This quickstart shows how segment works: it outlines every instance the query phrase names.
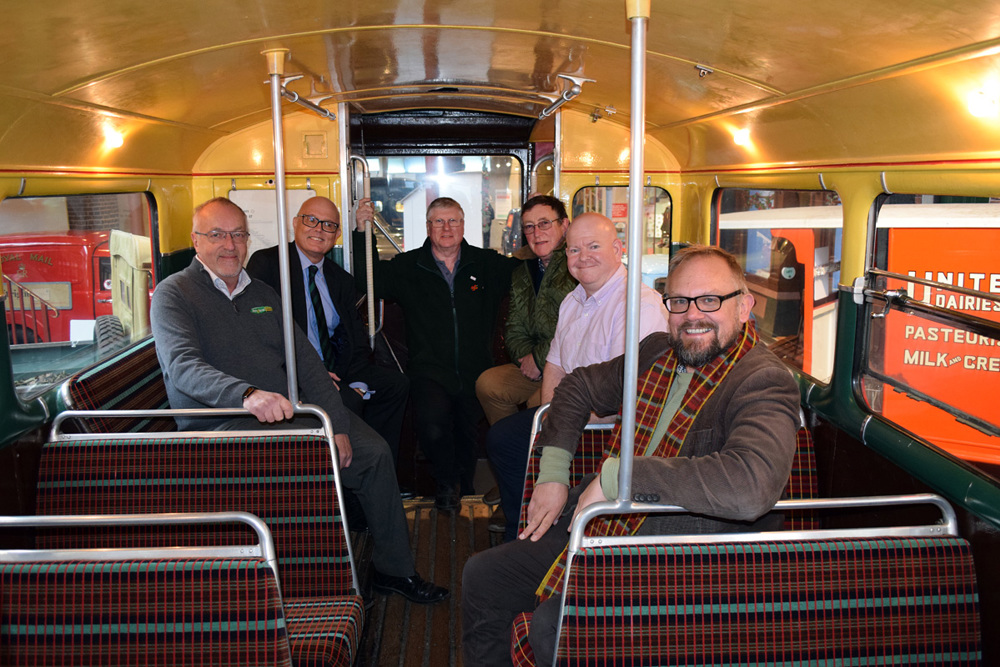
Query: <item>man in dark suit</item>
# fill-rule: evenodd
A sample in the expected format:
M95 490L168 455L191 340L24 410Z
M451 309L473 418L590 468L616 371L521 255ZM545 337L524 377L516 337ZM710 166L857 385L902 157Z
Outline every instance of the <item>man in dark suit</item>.
M341 216L335 204L326 197L316 196L304 202L293 220L294 243L289 244L290 285L293 319L307 334L323 361L347 408L358 415L387 441L397 464L401 428L408 392L408 380L402 373L373 365L366 331L356 306L357 294L352 276L326 256L340 236ZM254 252L245 268L252 278L262 280L279 291L279 271L278 246Z

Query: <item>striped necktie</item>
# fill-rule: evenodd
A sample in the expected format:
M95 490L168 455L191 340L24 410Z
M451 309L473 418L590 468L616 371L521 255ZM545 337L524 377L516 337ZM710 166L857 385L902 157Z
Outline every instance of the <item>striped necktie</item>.
M318 268L311 264L308 268L309 276L309 294L313 307L317 324L319 342L322 359L327 370L333 370L335 357L333 346L329 335L326 315L315 279Z

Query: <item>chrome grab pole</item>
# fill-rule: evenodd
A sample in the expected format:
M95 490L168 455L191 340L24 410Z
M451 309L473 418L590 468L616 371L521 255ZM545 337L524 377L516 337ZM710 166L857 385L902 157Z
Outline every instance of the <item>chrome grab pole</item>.
M374 350L376 330L373 267L374 263L372 259L374 229L370 228L374 224L374 220L369 220L368 228L365 234L365 262L366 272L368 331L370 347ZM367 161L363 156L351 155L351 164L360 164L363 177L363 191L361 195L365 198L370 199L370 178Z
M641 263L644 252L643 193L645 106L645 68L647 25L650 12L650 0L626 0L626 11L632 27L631 62L631 134L627 247L629 256L627 282L625 368L622 415L622 439L621 444L618 501L631 501L631 488L635 433L640 315Z
M277 214L279 259L280 290L282 305L282 317L288 387L288 398L294 407L299 401L298 393L297 370L295 359L294 324L292 315L290 285L290 262L288 254L288 242L283 138L281 110L282 98L282 76L284 72L284 63L289 49L270 49L262 52L268 63L271 97Z

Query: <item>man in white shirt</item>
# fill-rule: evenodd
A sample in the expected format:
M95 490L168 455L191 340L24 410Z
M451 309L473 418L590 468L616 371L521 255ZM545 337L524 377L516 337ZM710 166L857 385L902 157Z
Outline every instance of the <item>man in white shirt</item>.
M556 387L562 379L576 368L606 361L623 354L625 345L625 311L627 270L622 263L623 245L611 220L599 213L586 213L574 219L567 234L566 253L569 272L580 283L561 303L555 334L545 363L541 393L542 405L550 402ZM500 491L502 507L506 519L505 542L515 538L529 446L530 435L535 409L529 409L497 422L487 435L487 450ZM658 293L643 284L641 291L640 318L640 340L653 332L666 331L668 314Z

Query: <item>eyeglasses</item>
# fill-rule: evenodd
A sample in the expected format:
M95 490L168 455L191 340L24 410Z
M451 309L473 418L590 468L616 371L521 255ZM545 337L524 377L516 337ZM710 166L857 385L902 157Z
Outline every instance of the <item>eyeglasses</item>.
M547 220L543 219L533 223L527 223L523 224L522 228L525 235L529 235L534 233L536 229L544 231L550 228L555 223L559 220Z
M231 238L235 244L246 244L250 237L249 232L240 230L234 231L212 230L206 233L195 231L195 234L207 237L211 243L216 244L224 242L227 236Z
M663 301L668 311L673 314L681 314L687 312L690 306L691 302L694 302L698 310L704 313L714 312L720 310L723 302L735 296L742 294L742 290L737 290L725 295L703 295L696 297L672 297L668 295L664 296Z
M302 214L296 217L301 218L304 225L310 228L315 228L320 225L322 230L327 233L336 234L340 229L341 225L338 221L322 220L312 215Z
M438 219L428 220L428 224L435 228L440 228L446 225L450 227L456 227L464 223L464 219L456 219L452 218L447 220L440 218L436 218Z

